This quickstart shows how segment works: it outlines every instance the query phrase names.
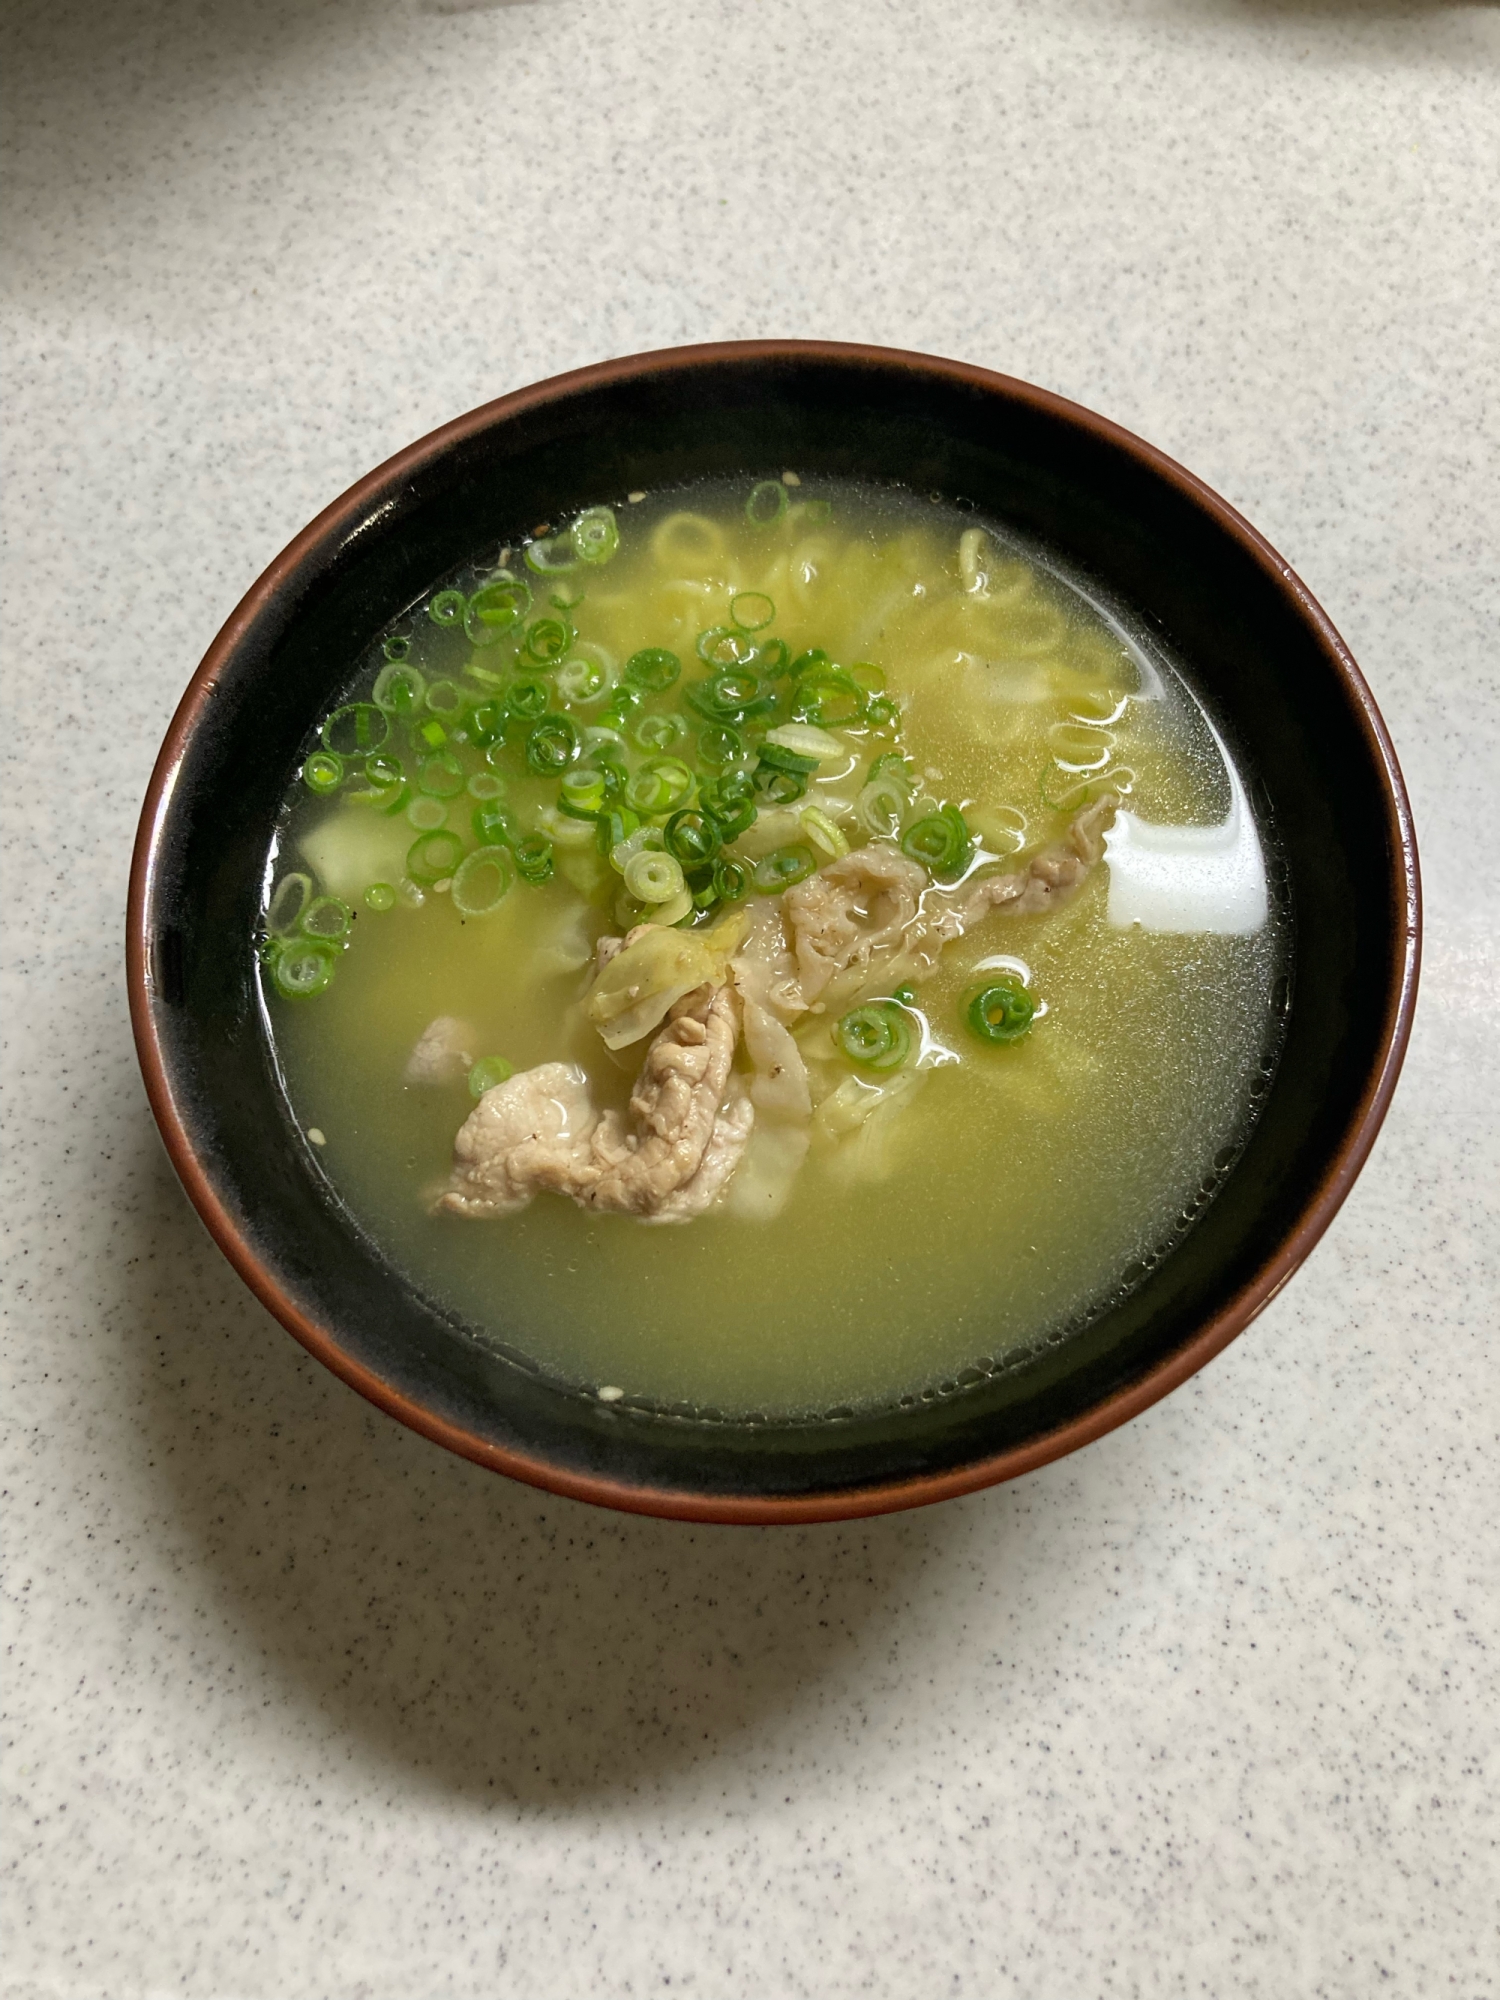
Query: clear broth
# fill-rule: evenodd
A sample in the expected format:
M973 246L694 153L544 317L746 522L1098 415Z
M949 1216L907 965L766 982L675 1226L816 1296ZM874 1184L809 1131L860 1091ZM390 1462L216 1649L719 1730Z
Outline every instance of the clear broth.
M653 1406L774 1415L877 1406L945 1391L1086 1320L1199 1211L1246 1129L1273 1063L1284 936L1274 919L1252 935L1167 934L1109 923L1107 863L1063 907L1037 917L992 916L948 951L917 997L936 1065L904 1105L836 1143L816 1143L780 1215L757 1222L719 1208L683 1227L652 1227L543 1195L514 1217L480 1223L430 1211L471 1099L462 1079L440 1089L403 1083L407 1055L435 1015L461 1016L518 1069L558 1058L583 1062L602 1102L624 1103L643 1048L609 1057L577 1010L593 938L613 929L610 884L591 902L574 886L563 854L557 878L539 889L517 882L494 915L461 923L447 896L359 916L333 983L312 1001L267 996L268 1019L290 1104L340 1199L391 1259L484 1339L504 1339L561 1380ZM1060 835L1087 789L1108 781L1154 824L1211 824L1225 812L1232 790L1221 743L1183 679L1045 556L989 526L990 597L979 606L955 552L976 516L904 494L809 482L771 531L745 522L744 484L703 487L619 505L621 548L568 614L578 635L619 660L643 646L670 646L692 672L695 639L738 591L767 591L787 645L880 664L901 704L901 743L933 797L962 803L992 853L1029 853ZM267 891L290 865L355 903L361 874L392 875L411 828L294 785L267 875ZM962 1025L981 962L1000 953L1023 963L1046 1008L1015 1046L984 1047ZM419 606L393 626L428 670L463 678L471 651L460 634L435 628ZM509 802L523 820L557 792L555 783L510 775ZM824 1085L850 1071L837 1057L813 1066ZM579 882L601 873L586 854L571 866ZM471 591L484 572L471 567L447 581Z

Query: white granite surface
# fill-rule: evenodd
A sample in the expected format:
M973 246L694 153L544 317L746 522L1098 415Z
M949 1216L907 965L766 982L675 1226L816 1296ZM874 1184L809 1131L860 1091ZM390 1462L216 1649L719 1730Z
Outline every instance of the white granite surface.
M1500 1992L1497 1334L1500 1329L1500 910L1492 826L1500 737L1500 8L1376 0L428 0L7 0L0 21L9 97L4 835L7 1322L5 2000L562 2000L1166 1996L1489 1996ZM615 351L768 331L888 341L991 363L1070 394L1143 432L1217 485L1288 554L1343 628L1385 709L1413 788L1429 894L1430 955L1408 1072L1379 1150L1326 1244L1271 1312L1193 1384L1116 1436L1013 1487L906 1518L803 1532L701 1531L596 1513L505 1484L402 1432L314 1367L238 1286L178 1194L150 1124L128 1040L119 957L128 842L157 739L202 647L263 563L347 481L419 432L511 386Z

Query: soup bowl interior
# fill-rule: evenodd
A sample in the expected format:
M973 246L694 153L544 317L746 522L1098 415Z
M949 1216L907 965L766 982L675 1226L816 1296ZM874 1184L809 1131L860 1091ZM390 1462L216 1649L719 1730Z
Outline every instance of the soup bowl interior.
M210 1229L250 1285L299 1340L373 1401L453 1450L555 1490L629 1508L703 1519L796 1521L878 1511L968 1490L1037 1465L1121 1422L1190 1374L1248 1323L1306 1255L1357 1174L1394 1085L1414 999L1417 947L1417 864L1400 776L1378 715L1336 632L1286 565L1234 512L1180 468L1117 428L1040 390L955 364L874 350L775 343L675 352L602 366L510 397L455 422L374 472L312 524L255 585L211 648L172 725L145 808L133 876L129 936L131 1005L148 1091L174 1163ZM1242 757L1274 836L1273 878L1293 914L1291 1000L1280 1064L1255 1124L1202 1215L1090 1322L995 1366L979 1365L916 1406L760 1423L602 1403L541 1373L501 1299L485 1339L413 1284L345 1210L290 1116L262 1023L253 940L269 839L301 745L377 632L457 560L628 490L718 475L776 476L789 464L808 474L891 482L972 505L1050 548L1169 649Z

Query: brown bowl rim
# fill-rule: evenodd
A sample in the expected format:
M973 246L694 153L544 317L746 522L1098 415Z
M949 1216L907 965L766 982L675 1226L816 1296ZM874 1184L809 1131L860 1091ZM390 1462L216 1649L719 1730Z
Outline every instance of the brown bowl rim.
M127 921L127 982L133 1035L151 1108L175 1171L212 1237L249 1288L303 1347L368 1400L419 1434L478 1464L561 1496L623 1511L702 1523L747 1525L802 1524L868 1517L966 1495L1032 1471L1108 1433L1157 1402L1220 1353L1276 1296L1316 1245L1349 1192L1373 1145L1395 1089L1412 1025L1420 960L1421 902L1418 858L1409 800L1389 732L1351 653L1318 601L1275 549L1225 500L1175 460L1116 423L1054 392L970 363L879 346L813 340L769 339L683 346L604 361L529 385L465 413L404 448L350 486L289 543L251 586L210 645L172 717L145 799L132 856ZM1384 775L1390 846L1401 862L1390 920L1403 942L1385 1004L1380 1058L1346 1136L1293 1230L1226 1307L1159 1364L1076 1419L1026 1443L941 1473L806 1496L731 1496L666 1489L575 1473L491 1442L436 1415L346 1353L333 1331L307 1316L268 1271L211 1185L171 1088L151 1005L146 928L154 854L179 768L225 664L268 600L317 545L340 538L365 510L368 497L490 424L582 390L648 374L660 376L713 363L822 360L913 372L1004 397L1070 423L1136 460L1213 518L1315 630L1354 707L1373 758Z

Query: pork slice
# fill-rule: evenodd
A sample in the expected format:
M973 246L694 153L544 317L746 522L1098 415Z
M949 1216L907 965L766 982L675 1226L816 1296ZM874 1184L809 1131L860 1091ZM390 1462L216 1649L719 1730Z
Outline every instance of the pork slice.
M1104 853L1103 835L1119 806L1119 796L1109 791L1076 814L1062 839L1037 854L1024 869L977 878L956 893L927 897L920 922L912 928L906 943L915 967L930 971L945 945L960 938L996 909L1008 915L1042 914L1067 900L1082 884Z
M575 1197L585 1206L644 1216L652 1215L699 1172L730 1086L732 1061L740 1024L739 1000L733 985L702 986L675 1003L649 1049L630 1101L628 1120L615 1113L604 1114L591 1137L590 1152L599 1174L593 1184Z
M718 1110L704 1155L696 1172L674 1192L662 1198L650 1214L641 1219L650 1223L683 1223L705 1212L720 1196L739 1166L756 1119L755 1106L743 1092L734 1092Z
M905 933L916 917L928 879L926 871L892 846L876 842L840 858L785 892L782 898L803 996L813 1005L833 978L854 966L867 966L878 951L899 951Z
M474 1219L514 1214L542 1190L563 1194L582 1207L629 1214L648 1220L687 1220L715 1200L737 1165L753 1122L754 1109L733 1078L732 1059L739 1031L739 1002L732 986L704 987L680 1000L651 1043L626 1113L596 1110L585 1073L575 1064L549 1063L517 1074L485 1094L455 1138L453 1175L438 1207Z
M583 1070L576 1064L548 1063L516 1074L486 1092L455 1138L453 1178L438 1207L474 1220L519 1212L542 1188L576 1196L581 1170L588 1171L588 1142L599 1120Z

